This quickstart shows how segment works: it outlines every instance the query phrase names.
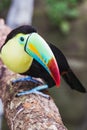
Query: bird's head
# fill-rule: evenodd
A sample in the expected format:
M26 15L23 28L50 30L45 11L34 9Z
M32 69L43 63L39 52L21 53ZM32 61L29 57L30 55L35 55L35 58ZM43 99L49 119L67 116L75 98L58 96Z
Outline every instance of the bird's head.
M29 26L25 25L27 26L22 26L13 30L11 33L9 33L5 42L1 48L1 58L4 63L8 68L17 73L23 73L27 71L30 67L34 59L42 65L52 77L54 80L57 86L59 86L60 82L60 75L58 66L55 58L54 55L51 50L47 43L36 31L33 27Z

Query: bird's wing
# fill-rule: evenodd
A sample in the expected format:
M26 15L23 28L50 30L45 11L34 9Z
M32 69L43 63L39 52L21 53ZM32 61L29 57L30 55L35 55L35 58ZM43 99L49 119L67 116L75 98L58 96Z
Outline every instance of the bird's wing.
M76 90L80 92L86 92L86 90L79 80L71 69L67 61L67 60L64 55L57 47L50 43L48 43L54 54L57 61L59 67L60 73L61 74L63 78L71 88Z

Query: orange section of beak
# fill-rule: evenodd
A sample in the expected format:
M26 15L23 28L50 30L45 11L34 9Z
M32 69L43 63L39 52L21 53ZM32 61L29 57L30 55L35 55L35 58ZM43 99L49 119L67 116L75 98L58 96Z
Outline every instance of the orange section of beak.
M52 58L48 63L47 65L51 73L51 75L53 78L56 84L56 86L59 86L60 84L60 74L58 66L56 61L55 58Z

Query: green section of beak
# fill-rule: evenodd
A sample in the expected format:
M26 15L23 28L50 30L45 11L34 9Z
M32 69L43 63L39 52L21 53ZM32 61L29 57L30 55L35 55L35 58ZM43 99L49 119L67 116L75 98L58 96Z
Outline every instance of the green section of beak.
M50 73L49 69L47 67L48 62L53 56L53 54L45 40L38 34L37 33L33 33L30 35L29 36L26 43L25 47L25 51L29 54L42 65L43 65L44 68Z
M53 78L55 81L57 85L59 85L60 77L58 66L55 58L53 53L52 52L50 48L46 42L40 35L36 33L32 33L32 34L28 36L25 47L25 51L38 62L44 67ZM54 61L53 63L49 61ZM56 73L56 74L54 73L55 71ZM56 81L57 80L59 81Z

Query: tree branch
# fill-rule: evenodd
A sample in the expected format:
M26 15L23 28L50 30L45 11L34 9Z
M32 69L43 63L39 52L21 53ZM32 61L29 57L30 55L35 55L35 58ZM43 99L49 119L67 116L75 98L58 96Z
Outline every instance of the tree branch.
M28 81L29 82L21 82L13 84L11 83L12 79L17 79L15 78L24 77L22 76L14 73L10 71L3 65L1 61L0 62L0 98L2 99L4 106L5 116L7 120L8 125L10 129L11 130L67 130L63 123L57 107L56 106L52 98L51 97L48 99L43 97L43 96L36 94L31 94L18 97L14 96L20 91L30 89L40 84L33 83ZM45 91L43 92L47 93L49 92Z

